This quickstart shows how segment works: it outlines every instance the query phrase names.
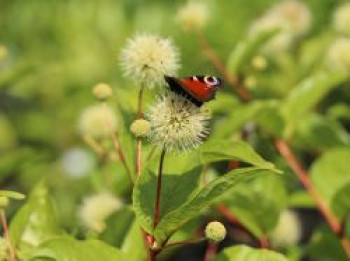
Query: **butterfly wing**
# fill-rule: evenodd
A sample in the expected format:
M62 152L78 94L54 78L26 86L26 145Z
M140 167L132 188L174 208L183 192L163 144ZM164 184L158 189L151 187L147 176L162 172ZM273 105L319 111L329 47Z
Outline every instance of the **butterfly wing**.
M220 87L222 83L220 79L212 76L195 76L183 78L178 79L174 77L165 76L165 80L166 80L169 86L172 91L186 97L196 105L201 106L205 102L209 101L215 98L215 93L218 87Z

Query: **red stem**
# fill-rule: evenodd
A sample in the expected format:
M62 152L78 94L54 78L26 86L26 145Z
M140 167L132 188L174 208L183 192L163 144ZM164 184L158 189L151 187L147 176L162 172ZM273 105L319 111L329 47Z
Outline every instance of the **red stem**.
M14 261L16 260L15 249L13 245L11 240L10 235L8 228L7 222L5 214L3 210L2 209L0 215L2 226L3 226L4 234L5 239L6 237L6 242L7 242L10 254L10 261Z
M294 172L299 180L308 192L312 197L317 205L321 213L324 217L330 226L332 230L336 235L340 235L342 230L341 225L337 220L337 219L329 209L321 197L315 189L309 177L307 172L304 168L296 158L292 152L290 147L285 141L276 139L275 142L276 147L279 152L287 162L290 167Z
M154 222L153 226L155 229L157 225L158 225L160 217L160 209L161 191L162 179L163 171L164 157L165 159L166 150L164 147L161 153L159 166L157 182L157 187L156 198L154 216Z
M218 249L218 245L212 242L208 241L208 243L205 255L204 257L204 261L210 261L214 259L216 255Z

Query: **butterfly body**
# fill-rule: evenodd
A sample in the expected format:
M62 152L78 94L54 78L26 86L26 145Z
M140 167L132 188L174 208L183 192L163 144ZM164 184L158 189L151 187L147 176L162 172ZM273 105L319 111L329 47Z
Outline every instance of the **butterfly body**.
M171 90L176 93L183 96L199 107L205 102L207 102L215 98L215 93L218 88L222 85L222 79L212 76L195 76L182 78L178 78L167 76L164 77Z

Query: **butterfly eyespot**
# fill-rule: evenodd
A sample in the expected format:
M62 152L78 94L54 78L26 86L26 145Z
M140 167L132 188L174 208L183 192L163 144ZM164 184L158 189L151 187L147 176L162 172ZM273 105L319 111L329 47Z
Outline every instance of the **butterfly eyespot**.
M213 85L217 85L219 82L217 78L213 76L206 76L204 77L204 81L206 84Z

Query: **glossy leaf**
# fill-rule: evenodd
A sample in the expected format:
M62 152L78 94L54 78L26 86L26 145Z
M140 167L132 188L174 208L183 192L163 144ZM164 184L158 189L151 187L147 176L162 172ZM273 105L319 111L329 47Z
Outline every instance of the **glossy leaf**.
M161 196L161 211L160 216L161 218L180 207L185 202L196 192L199 184L199 180L201 172L201 168L196 168L180 175L174 174L163 173ZM155 173L148 170L143 173L142 178L138 180L134 187L133 194L133 204L136 215L137 218L144 230L151 233L153 230L154 206L156 197L157 183L157 177Z
M211 140L203 145L201 148L201 156L203 164L210 163L219 161L230 160L236 160L248 163L254 166L273 170L277 171L272 163L265 160L258 154L254 150L249 144L243 141L238 141L216 140Z
M197 216L201 212L219 199L230 189L241 182L245 182L262 173L262 168L252 167L250 168L244 168L233 170L209 183L197 193L194 197L172 211L166 214L161 220L154 232L157 242L160 244L177 229L188 221Z
M226 203L241 223L252 233L257 237L265 235L275 227L278 221L280 211L286 206L287 200L287 193L280 176L274 175L261 175L248 184L243 184L239 185L230 191L229 198Z

